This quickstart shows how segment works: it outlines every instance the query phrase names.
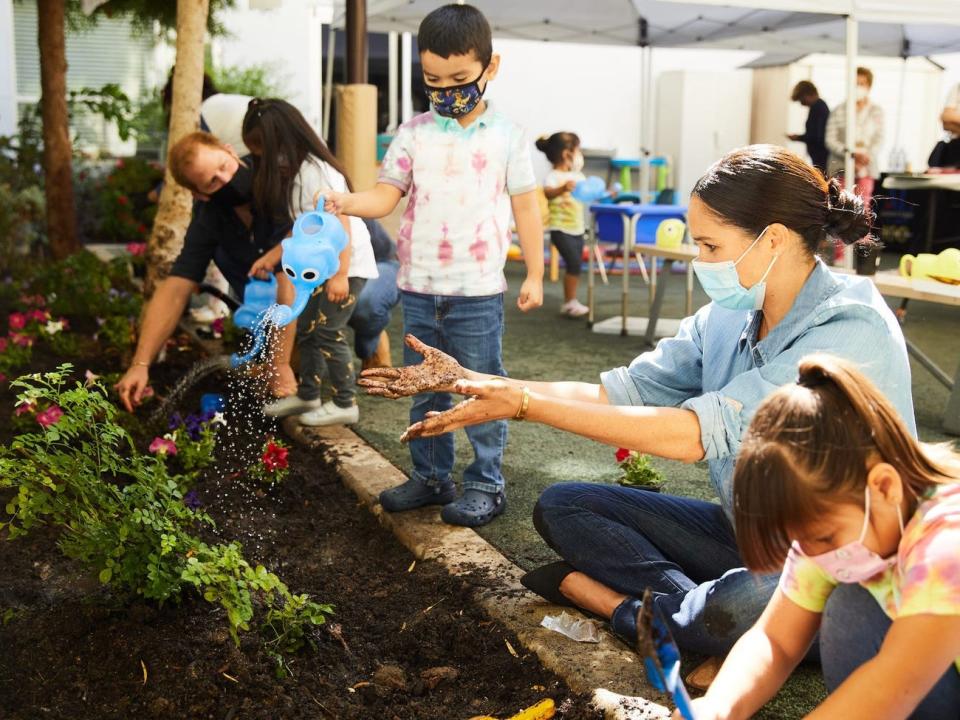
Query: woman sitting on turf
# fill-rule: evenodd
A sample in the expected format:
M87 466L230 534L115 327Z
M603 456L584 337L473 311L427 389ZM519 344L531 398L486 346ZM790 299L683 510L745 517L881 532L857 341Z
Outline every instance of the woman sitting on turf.
M610 620L614 630L632 641L640 598L648 587L681 647L703 654L724 655L760 615L777 585L777 576L756 577L745 568L734 536L732 476L743 433L762 399L795 378L800 357L825 349L857 363L891 400L911 433L915 432L909 365L904 340L896 319L869 279L832 273L815 254L825 240L868 243L871 216L860 200L780 146L756 145L733 151L711 167L695 186L687 214L690 233L701 252L693 267L712 302L682 323L679 333L624 366L601 374L600 383L533 382L480 375L461 368L453 359L410 338L411 346L426 357L422 366L367 371L361 382L372 393L396 398L426 391L449 391L469 396L466 401L409 427L404 438L431 436L494 419L512 418L536 421L615 446L688 462L706 460L720 504L618 486L580 483L555 484L543 492L534 511L534 527L564 560L526 574L523 584L555 603L578 606Z

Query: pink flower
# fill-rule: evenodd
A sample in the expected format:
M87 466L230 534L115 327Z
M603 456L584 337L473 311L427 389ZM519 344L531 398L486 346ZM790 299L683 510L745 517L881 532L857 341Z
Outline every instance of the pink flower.
M4 373L0 372L0 383L6 382L7 378L7 377Z
M11 333L10 338L14 344L23 347L30 347L33 345L34 339L28 335L19 333Z
M177 454L177 450L175 442L167 438L156 436L149 446L149 451L156 454L165 455L169 454L173 455Z
M619 448L616 452L616 459L617 463L621 463L628 459L631 455L631 450L624 448Z
M41 323L45 323L49 319L49 314L45 311L37 309L29 311L28 316L29 320Z
M123 168L125 164L123 159L121 158L116 160L116 168Z
M147 248L146 243L138 242L131 242L126 244L126 249L128 253L133 256L140 256L145 254ZM140 227L143 228L142 224Z
M10 314L8 319L10 330L16 330L23 329L27 323L27 315L21 312L15 312Z
M224 329L224 320L222 317L218 317L212 322L211 327L212 331L218 336L222 336Z
M6 351L8 346L8 342L7 338L0 337L0 353L2 353Z
M36 419L41 426L45 428L57 423L64 414L61 408L55 404L45 410L37 414Z
M145 386L142 392L142 398L146 398L153 397L155 393L154 389L150 385Z
M22 415L34 412L36 408L35 402L31 401L23 401L16 406L14 412L15 416L22 416Z

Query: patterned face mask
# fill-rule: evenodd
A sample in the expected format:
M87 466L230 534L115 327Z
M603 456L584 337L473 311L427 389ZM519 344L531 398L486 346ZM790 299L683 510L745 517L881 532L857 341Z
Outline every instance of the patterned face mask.
M486 65L476 80L460 85L445 87L438 87L425 85L425 93L428 100L440 116L455 118L466 115L476 108L483 96L486 86L481 90L479 86L479 82L486 70Z

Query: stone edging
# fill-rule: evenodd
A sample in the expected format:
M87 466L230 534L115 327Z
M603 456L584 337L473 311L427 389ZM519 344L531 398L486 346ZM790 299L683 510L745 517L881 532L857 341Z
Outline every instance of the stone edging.
M451 526L440 521L437 507L395 514L384 512L378 502L379 493L406 480L406 475L354 432L342 426L312 428L299 425L292 417L283 422L283 429L294 442L309 447L323 447L337 464L344 482L379 520L419 559L431 559L440 563L452 574L477 573L496 582L478 590L477 600L491 617L509 628L527 649L535 653L543 665L561 677L576 693L592 693L609 718L653 719L670 717L667 708L655 702L635 699L629 704L615 692L635 696L638 692L662 702L667 700L647 684L642 665L637 656L604 630L600 644L577 643L539 626L543 616L571 610L550 605L520 585L521 570L471 529Z

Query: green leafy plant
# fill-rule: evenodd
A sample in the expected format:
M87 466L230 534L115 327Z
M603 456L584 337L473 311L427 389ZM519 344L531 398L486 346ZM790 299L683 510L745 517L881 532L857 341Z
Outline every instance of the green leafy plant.
M171 442L175 443L178 463L188 472L199 470L211 465L215 459L216 436L219 428L227 424L221 413L208 412L199 414L191 414L184 417L177 413L172 416L169 425Z
M80 252L61 261L40 266L26 283L28 292L42 295L49 299L49 311L55 314L76 317L105 318L116 316L131 318L139 315L142 302L141 295L131 280L128 262L120 257L106 264L90 252Z
M107 174L96 185L97 189L94 209L98 217L98 240L105 242L143 242L148 238L150 229L156 214L157 205L149 200L148 193L162 181L163 173L159 165L141 158L118 159Z
M627 486L640 487L647 489L659 491L663 486L665 479L661 472L651 465L650 456L620 447L616 453L616 460L623 474L617 483Z
M206 71L219 92L223 93L247 95L254 97L282 97L285 93L283 80L278 81L279 74L276 67L270 63L256 64L245 66L236 66L226 65L215 67L211 64L207 63Z
M277 576L244 560L239 543L209 544L195 534L202 526L214 526L211 517L184 504L181 488L190 483L186 477L169 473L166 454L142 455L116 419L118 411L99 382L70 383L71 365L63 365L54 372L24 376L11 383L21 390L17 407L28 406L40 430L18 434L9 446L0 448L0 487L15 490L6 507L8 517L0 526L12 541L43 525L62 528L57 543L66 556L81 561L112 589L157 601L178 601L186 590L194 589L205 599L222 607L235 642L259 611L288 613L286 633L291 638L323 622L330 608L293 595ZM263 626L278 652L276 621Z

